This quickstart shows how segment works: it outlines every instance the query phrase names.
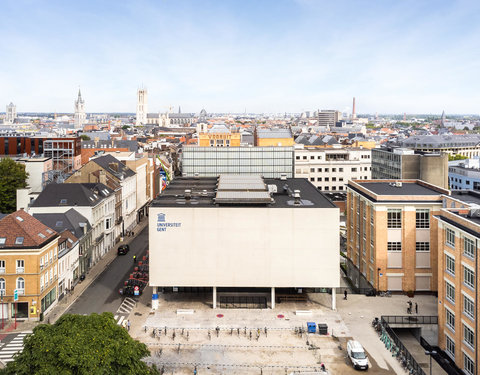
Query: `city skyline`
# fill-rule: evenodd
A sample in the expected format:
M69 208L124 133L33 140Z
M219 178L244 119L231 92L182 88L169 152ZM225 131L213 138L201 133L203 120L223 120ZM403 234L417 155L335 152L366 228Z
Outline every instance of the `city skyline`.
M73 103L80 85L85 102L85 112L135 112L137 88L143 85L149 90L149 112L165 112L171 104L185 111L196 112L203 108L210 112L263 113L299 112L320 109L337 109L350 113L352 96L357 97L357 113L461 113L478 114L479 95L475 88L480 82L478 75L478 49L472 48L480 38L480 28L475 22L480 12L480 5L472 2L414 1L376 3L364 1L334 3L299 0L274 2L174 2L137 1L125 4L109 1L98 3L87 1L79 3L7 1L2 4L3 22L0 26L2 58L0 103L15 103L19 112L73 112Z

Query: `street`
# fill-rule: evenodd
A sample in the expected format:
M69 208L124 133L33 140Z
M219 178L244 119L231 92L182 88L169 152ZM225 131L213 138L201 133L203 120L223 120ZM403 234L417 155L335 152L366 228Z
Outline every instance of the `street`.
M133 255L136 255L138 260L141 260L148 247L148 225L130 242L130 251L125 255L119 255L98 277L84 292L67 311L66 313L83 314L110 312L115 313L120 306L124 298L119 293L119 289L123 287L124 281L128 279L129 275L133 270Z

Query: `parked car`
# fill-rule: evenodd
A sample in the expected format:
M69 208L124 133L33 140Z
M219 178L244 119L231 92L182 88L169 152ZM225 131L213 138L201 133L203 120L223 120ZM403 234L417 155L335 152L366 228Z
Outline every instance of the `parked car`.
M356 369L364 370L368 370L369 365L368 364L368 358L362 345L357 341L349 340L347 344L347 353L349 358L352 363L353 367Z
M128 253L129 249L129 245L125 244L126 245L122 245L118 247L117 254L120 255L124 255Z

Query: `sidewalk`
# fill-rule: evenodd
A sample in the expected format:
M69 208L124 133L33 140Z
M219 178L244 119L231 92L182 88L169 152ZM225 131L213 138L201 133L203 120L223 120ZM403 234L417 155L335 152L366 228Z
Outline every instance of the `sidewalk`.
M120 245L129 244L148 224L148 217L144 217L133 230L136 236L132 237L125 237L124 240L119 242L106 253L103 258L99 260L97 264L88 271L84 280L76 285L73 292L65 295L63 299L56 304L53 308L44 318L43 322L25 320L27 321L17 323L17 329L10 329L10 325L1 334L8 334L21 332L27 330L31 330L40 323L55 323L58 318L63 315L93 282L110 264L117 257L117 250Z

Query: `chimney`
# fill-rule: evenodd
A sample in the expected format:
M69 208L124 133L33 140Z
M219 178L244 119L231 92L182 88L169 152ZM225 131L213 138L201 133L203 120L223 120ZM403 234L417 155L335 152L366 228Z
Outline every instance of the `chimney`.
M106 176L106 174L104 170L100 170L99 182L105 185L107 185Z
M294 198L294 204L296 205L300 205L301 201L301 199L300 190L294 190L293 196Z

